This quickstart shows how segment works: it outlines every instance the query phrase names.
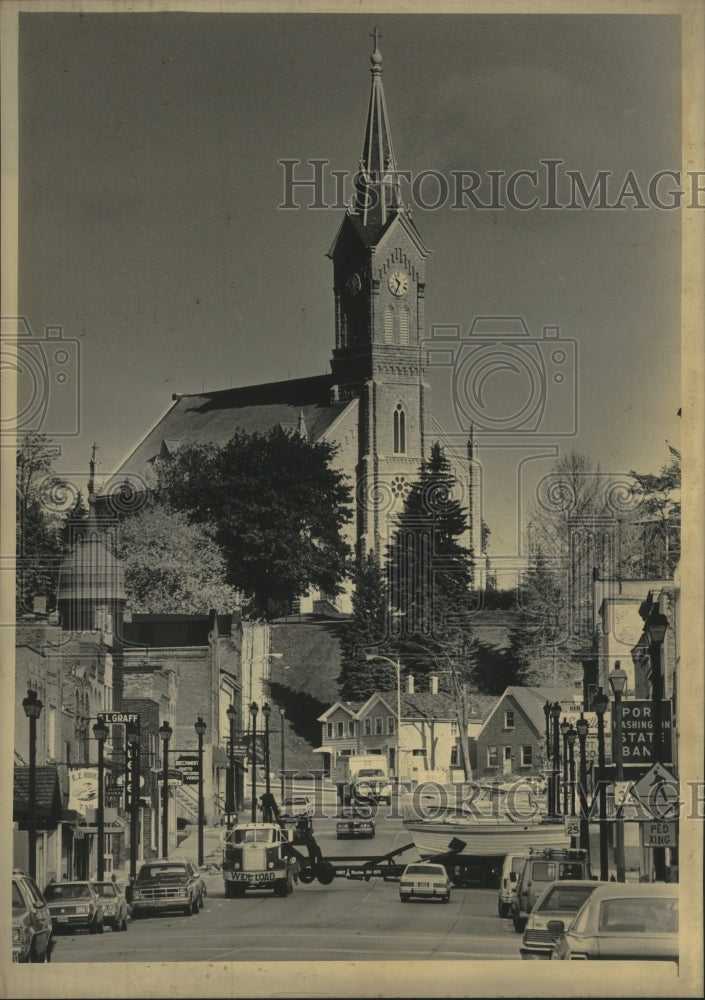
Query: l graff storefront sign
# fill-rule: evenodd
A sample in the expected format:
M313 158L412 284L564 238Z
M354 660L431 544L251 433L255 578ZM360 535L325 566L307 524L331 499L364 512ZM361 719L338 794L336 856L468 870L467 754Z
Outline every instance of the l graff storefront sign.
M654 732L653 705L651 701L623 701L621 705L622 711L622 759L624 767L650 765L653 761L653 742ZM672 763L671 716L671 702L665 699L661 704L661 763ZM613 722L612 737L616 738Z

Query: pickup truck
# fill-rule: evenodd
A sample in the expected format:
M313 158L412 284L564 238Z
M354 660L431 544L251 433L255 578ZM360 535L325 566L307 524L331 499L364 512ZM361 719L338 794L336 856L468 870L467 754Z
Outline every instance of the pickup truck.
M189 861L174 862L164 861L153 861L142 865L132 886L128 887L128 901L131 905L133 920L146 914L174 910L183 912L187 916L198 913L203 904L205 892L204 882L193 864Z

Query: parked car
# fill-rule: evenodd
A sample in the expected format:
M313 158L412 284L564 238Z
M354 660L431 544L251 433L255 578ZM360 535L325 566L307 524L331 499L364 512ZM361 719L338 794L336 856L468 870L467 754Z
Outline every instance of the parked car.
M119 886L111 881L93 882L95 890L103 901L104 923L109 926L115 931L127 931L128 925L129 908L126 898Z
M400 898L402 902L407 902L412 898L440 899L447 904L450 900L451 882L447 872L443 865L430 863L413 863L406 866L400 880Z
M102 902L91 881L64 881L59 883L50 883L46 888L44 894L52 918L54 934L64 930L86 929L92 934L104 932L104 914Z
M522 959L539 959L550 960L552 949L557 936L548 930L549 922L560 920L568 924L596 888L605 884L594 880L576 880L574 881L555 882L548 885L536 902L527 921L520 950Z
M370 838L375 838L375 820L371 810L360 807L347 807L340 811L336 824L336 835L337 839L360 836Z
M678 886L673 884L603 883L596 888L569 924L561 920L550 921L547 929L557 937L551 955L553 960L636 960L678 961Z
M131 905L133 918L137 919L147 913L151 913L178 910L187 915L197 914L202 907L204 896L204 882L191 861L170 862L165 860L146 863L142 865L138 872L133 885L128 888L128 901Z
M515 896L519 877L525 861L528 856L526 853L510 853L505 856L500 881L498 904L498 912L501 919L511 915L512 901Z
M24 963L36 963L49 962L54 945L52 918L44 897L33 879L21 871L14 871L12 877L12 950L13 962Z

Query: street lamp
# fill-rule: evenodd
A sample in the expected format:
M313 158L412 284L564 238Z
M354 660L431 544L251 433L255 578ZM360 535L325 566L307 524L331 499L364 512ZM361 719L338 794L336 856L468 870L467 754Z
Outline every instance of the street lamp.
M285 778L284 774L285 768L285 731L284 727L285 715L285 711L284 707L279 709L281 727L280 762L281 777L280 780L280 793L282 804L285 794Z
M376 659L384 660L389 663L395 668L397 683L397 720L396 743L396 766L397 786L401 777L401 761L400 757L401 751L400 743L401 721L401 665L398 659L396 661L382 654L366 654L366 660L369 661Z
M570 725L565 718L560 725L560 731L562 736L563 758L563 813L568 814L568 767L567 738Z
M97 863L97 881L104 881L104 857L105 851L104 844L105 840L104 819L104 744L108 737L109 729L100 715L97 722L92 726L94 735L98 743L98 789L97 822L98 837L97 850L98 854Z
M548 770L551 757L551 740L550 736L551 732L550 728L551 722L551 705L547 700L543 707L545 718L546 756L546 765ZM547 812L549 817L553 815L553 788L552 775L549 770L547 774Z
M262 712L265 722L265 735L264 752L265 774L265 790L269 801L270 789L270 770L269 747L269 721L271 712L271 708L266 701L262 707Z
M257 717L259 709L257 703L253 701L250 706L250 712L252 720L252 751L251 755L252 777L251 783L252 787L251 802L251 820L254 824L257 818L256 809L256 731Z
M605 752L604 715L609 703L609 699L600 686L591 706L597 715L598 739L598 772L599 794L599 835L600 857L600 877L603 882L609 879L608 862L606 812Z
M203 852L204 817L203 768L203 741L206 730L206 722L199 716L194 726L198 739L198 865L202 866L204 862Z
M587 773L586 740L589 729L589 722L582 714L576 722L576 727L580 750L580 773L579 792L580 814L580 848L589 852L589 822L587 812Z
M560 794L560 760L559 737L559 720L561 712L561 707L558 702L554 702L551 707L550 712L553 723L552 773L551 778L553 785L553 798L554 816L559 816L561 811Z
M172 728L165 719L158 732L163 744L163 773L162 796L162 857L166 859L169 851L168 832L168 807L169 803L168 790L168 764L169 742L173 734Z
M226 713L229 721L229 758L228 781L226 792L226 810L228 818L228 830L233 826L232 820L233 814L237 811L236 800L235 756L234 754L235 732L235 725L237 714L235 706L231 703L228 708Z
M22 703L25 714L29 721L29 799L28 803L29 809L28 825L29 841L29 876L36 881L36 841L37 827L36 804L36 723L41 713L42 703L38 698L36 691L30 689Z
M615 668L609 675L609 681L614 697L614 708L615 718L613 734L613 753L616 769L615 778L617 783L622 783L624 779L623 768L622 726L622 697L627 685L627 673L620 668L620 661L616 661ZM615 846L616 856L617 882L625 882L624 820L621 803L616 809L616 842Z
M649 653L651 665L652 711L653 726L652 747L652 763L664 763L662 722L663 678L662 672L661 651L668 625L668 618L664 615L653 611L646 620L645 630L649 644ZM653 848L654 881L666 881L665 848Z

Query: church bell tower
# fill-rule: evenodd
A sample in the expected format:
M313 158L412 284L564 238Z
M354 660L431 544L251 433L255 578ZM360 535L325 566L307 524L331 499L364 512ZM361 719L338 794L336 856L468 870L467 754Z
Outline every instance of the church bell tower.
M354 194L329 254L334 264L335 344L331 365L339 399L359 399L359 457L357 469L358 547L362 553L374 548L383 559L391 528L409 485L417 478L419 467L428 450L427 404L420 344L424 331L425 260L429 253L413 221L409 207L404 205L382 79L383 67L376 28L370 70L372 79L363 148L354 182Z

